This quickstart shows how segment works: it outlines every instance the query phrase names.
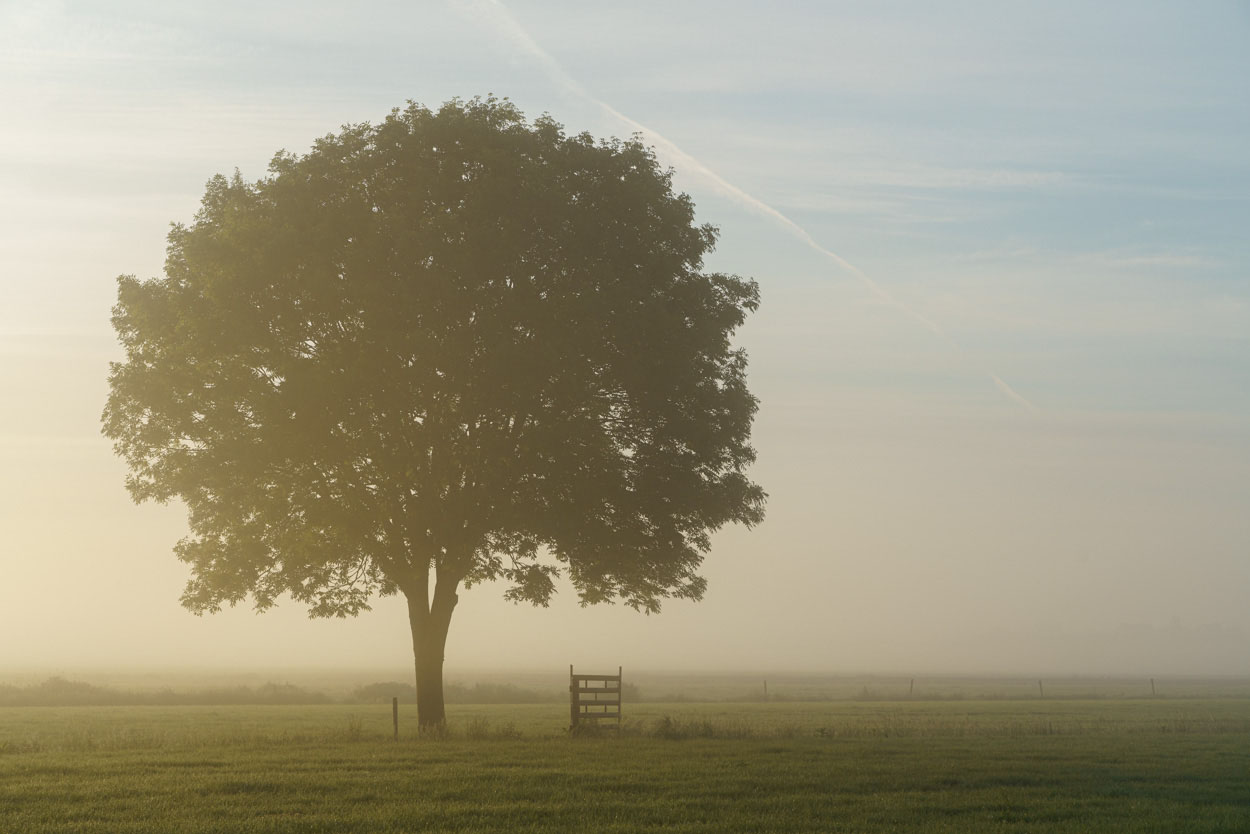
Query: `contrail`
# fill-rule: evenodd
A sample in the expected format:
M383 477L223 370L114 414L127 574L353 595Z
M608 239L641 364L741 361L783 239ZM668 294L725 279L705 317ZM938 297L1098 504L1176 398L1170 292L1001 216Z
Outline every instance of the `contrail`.
M1010 400L1034 413L1038 413L1039 409L1036 405L1016 391L996 374L990 373L989 375L997 388Z
M622 113L590 92L567 72L550 54L537 43L499 0L452 0L453 4L468 12L476 19L486 18L509 40L540 63L551 77L568 91L600 108L612 117L645 136L666 157L678 162L683 172L693 172L719 192L749 209L776 221L806 245L855 277L872 294L922 325L936 337L957 350L963 349L934 322L897 299L887 290L858 268L834 252L818 243L802 226L778 210L726 180L661 134ZM1020 394L993 372L986 372L998 390L1011 401L1035 413L1039 411L1036 405Z

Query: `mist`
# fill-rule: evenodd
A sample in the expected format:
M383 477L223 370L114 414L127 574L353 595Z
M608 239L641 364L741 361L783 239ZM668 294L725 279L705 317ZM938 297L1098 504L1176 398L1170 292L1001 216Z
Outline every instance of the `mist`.
M402 596L381 598L356 618L316 620L290 598L262 615L242 606L198 618L178 605L189 571L171 552L188 528L182 505L133 505L124 488L126 469L99 432L109 362L123 358L109 323L117 274L160 275L168 223L190 221L208 177L236 169L255 179L280 147L299 152L342 123L378 119L409 97L427 103L492 91L602 137L648 125L660 159L722 237L707 268L756 278L763 303L735 339L750 355L748 382L761 404L751 439L759 458L748 474L770 494L764 524L720 531L700 572L709 582L703 601L668 600L657 616L609 605L582 608L564 580L549 609L507 603L492 582L461 591L446 650L449 679L563 672L569 664L670 673L944 676L1246 676L1250 667L1250 339L1247 128L1242 112L1246 21L1233 7L1214 7L1177 43L1168 21L1088 17L1078 37L1037 38L1032 32L1068 33L1063 9L996 16L981 35L951 19L781 9L761 35L747 6L698 4L665 17L662 38L617 11L517 2L505 8L562 74L472 10L494 5L434 4L382 34L321 6L292 30L252 8L231 7L217 23L180 11L127 3L115 10L4 9L0 37L10 68L0 85L13 111L0 130L5 298L0 318L0 679L164 669L169 674L294 676L296 669L333 670L364 681L411 674L412 648ZM746 194L798 226L812 245L738 195ZM245 34L277 29L284 35L263 51ZM571 29L599 31L595 45L569 36ZM722 18L709 34L697 19Z

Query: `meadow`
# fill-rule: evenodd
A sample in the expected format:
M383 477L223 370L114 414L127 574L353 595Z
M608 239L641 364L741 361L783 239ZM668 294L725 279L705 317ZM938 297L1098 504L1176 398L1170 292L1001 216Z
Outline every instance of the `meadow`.
M392 739L390 705L65 707L0 708L0 832L401 832L434 831L759 832L1242 832L1250 830L1250 702L1242 698L890 701L747 703L644 703L631 705L622 731L572 738L565 732L568 708L558 704L451 706L446 734L418 738L414 709L402 710L399 742Z

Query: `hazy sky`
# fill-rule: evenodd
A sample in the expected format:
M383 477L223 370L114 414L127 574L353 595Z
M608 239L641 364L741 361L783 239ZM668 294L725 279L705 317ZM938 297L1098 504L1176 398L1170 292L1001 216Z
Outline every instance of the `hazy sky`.
M768 521L754 531L724 531L704 567L711 586L703 603L674 602L650 619L621 608L580 609L566 592L546 611L511 606L489 585L462 594L447 649L449 668L539 666L921 672L1250 673L1250 5L1244 3L1006 3L630 2L176 3L0 1L0 668L102 665L409 665L411 652L402 602L390 598L355 621L311 621L290 601L260 617L243 608L200 620L177 605L186 570L170 550L186 528L181 507L133 506L123 488L124 467L98 432L109 360L121 358L108 320L118 274L159 275L169 222L190 220L209 177L236 169L255 179L278 148L299 151L342 124L378 119L410 98L430 105L494 91L535 116L547 110L571 130L623 136L642 128L723 240L710 267L756 277L764 304L742 333L760 406L755 477L770 493Z

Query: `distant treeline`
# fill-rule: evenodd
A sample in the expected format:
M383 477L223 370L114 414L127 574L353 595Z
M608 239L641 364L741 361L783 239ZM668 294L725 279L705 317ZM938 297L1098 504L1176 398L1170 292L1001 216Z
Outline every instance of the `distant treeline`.
M1108 698L1195 698L1250 697L1250 680L1160 680L1157 689L1149 678L1138 681L1094 681L1073 679L1044 682L1044 690L1035 680L915 681L878 682L874 685L815 686L789 682L756 688L728 686L660 689L647 698L636 684L624 683L623 702L714 703L863 701L1058 700L1096 700ZM357 687L346 695L327 693L288 683L192 689L127 690L53 677L40 683L22 686L0 684L0 706L131 706L388 704L394 696L404 703L415 703L415 685L398 681L377 682ZM528 688L508 683L445 683L445 702L454 705L550 704L567 702L567 692L561 688Z
M529 704L567 702L569 695L561 691L538 691L507 684L475 683L472 687L459 683L445 683L444 688L445 702L451 704ZM362 703L390 702L393 697L398 697L401 703L416 703L416 692L414 684L393 681L374 683L355 689L347 702ZM642 700L641 691L636 685L625 683L623 697L626 702L637 702Z
M381 682L358 687L346 699L335 699L326 694L289 684L267 683L256 687L242 686L184 691L166 689L151 691L126 691L54 677L40 683L26 686L0 685L0 706L63 706L308 705L339 703L388 703L395 696L405 703L415 703L415 686L409 683ZM568 696L560 692L543 692L506 684L477 683L472 686L449 682L444 689L445 701L450 704L516 704L553 703L565 700ZM637 687L625 684L625 700L642 700Z
M0 685L0 706L119 706L152 705L261 705L326 704L334 702L328 695L288 684L267 683L256 687L241 686L190 691L177 691L166 689L151 691L134 691L118 690L54 676L41 683L27 686Z
M447 704L514 704L551 703L568 697L559 693L547 693L526 689L509 684L490 684L476 683L471 687L458 683L444 683L444 697ZM398 697L401 703L416 703L416 690L414 684L391 681L375 683L360 687L353 691L349 701L359 703L390 702L393 697Z

